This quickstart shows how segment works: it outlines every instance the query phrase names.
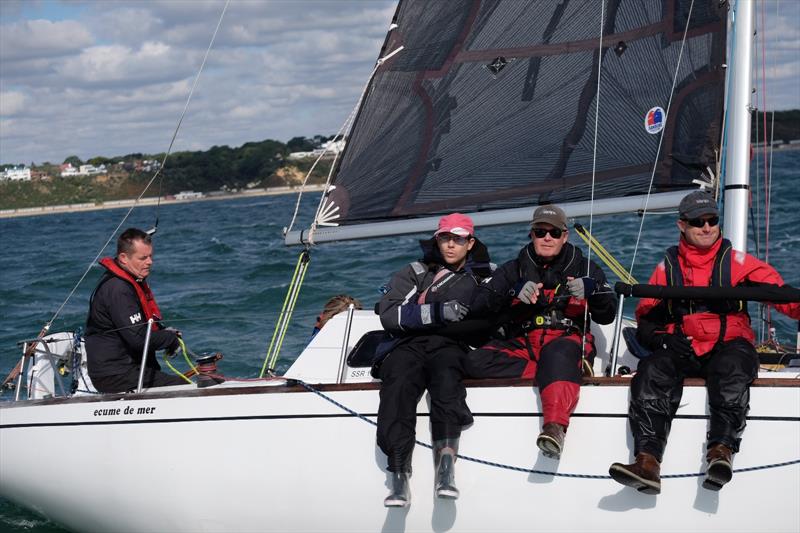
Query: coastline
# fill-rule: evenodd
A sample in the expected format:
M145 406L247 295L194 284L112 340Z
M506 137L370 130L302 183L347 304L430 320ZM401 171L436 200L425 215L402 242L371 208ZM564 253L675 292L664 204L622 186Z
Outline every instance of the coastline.
M127 208L136 205L142 206L147 205L157 205L159 197L146 197L139 200L133 199L119 200L104 202L71 204L0 210L0 218L12 218L30 216L36 216L61 213L78 212ZM218 194L196 198L179 199L162 197L160 202L165 205L170 204L247 198L298 193L303 188L286 186L280 187L244 191L236 193ZM324 190L324 185L310 185L305 187L304 192L320 192Z

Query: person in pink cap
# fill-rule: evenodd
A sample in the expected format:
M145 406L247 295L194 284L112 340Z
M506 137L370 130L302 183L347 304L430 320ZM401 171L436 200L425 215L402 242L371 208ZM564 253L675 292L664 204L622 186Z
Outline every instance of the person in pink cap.
M460 495L454 483L454 464L462 427L473 423L472 415L466 403L466 390L462 381L461 357L469 350L466 338L454 331L452 324L459 322L467 315L468 309L464 302L469 302L482 279L491 274L487 248L474 236L474 226L470 216L454 213L441 218L437 229L432 238L420 241L423 255L420 260L409 264L393 275L390 281L383 289L384 295L375 308L388 335L377 351L385 355L373 368L373 374L382 380L377 421L377 443L386 456L391 479L391 492L384 502L386 507L407 507L410 503L408 478L411 473L411 459L415 443L416 409L424 391L428 390L431 398L430 419L436 463L436 495L441 498L455 499Z

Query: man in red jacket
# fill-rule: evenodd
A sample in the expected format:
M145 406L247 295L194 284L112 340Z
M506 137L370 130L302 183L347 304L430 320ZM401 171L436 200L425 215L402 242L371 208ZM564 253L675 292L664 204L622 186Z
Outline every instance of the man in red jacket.
M614 480L648 494L660 494L660 465L672 420L679 406L685 376L705 378L709 404L710 421L707 439L707 470L703 488L717 491L732 478L732 454L738 451L749 405L749 387L758 373L758 357L753 344L755 339L745 301L658 300L644 298L636 309L639 342L654 352L641 360L632 381L629 420L634 440L635 463L627 465L614 463L608 471ZM730 242L721 237L718 209L714 198L705 191L695 191L680 202L678 226L681 233L680 244L667 250L664 261L658 265L648 283L669 286L726 287L763 284L784 285L783 279L772 267L748 254L732 249ZM775 306L780 312L800 320L800 302Z

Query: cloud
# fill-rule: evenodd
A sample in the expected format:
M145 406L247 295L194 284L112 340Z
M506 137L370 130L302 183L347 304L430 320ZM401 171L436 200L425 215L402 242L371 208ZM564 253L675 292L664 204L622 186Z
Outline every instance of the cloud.
M59 161L74 153L84 158L100 155L112 156L135 152L156 153L166 149L225 3L221 0L138 0L59 2L12 2L0 0L0 162ZM270 138L284 141L297 135L334 134L351 112L376 59L398 0L285 0L259 1L237 0L230 3L179 133L175 149L205 149L213 145L237 146L245 142ZM768 21L764 34L767 44L768 107L800 107L800 2L766 3Z
M77 21L62 21L52 22L48 20L30 20L9 24L5 24L0 27L0 61L14 61L61 56L72 54L93 43L93 38L87 28Z
M27 97L23 93L12 91L0 92L0 116L13 116L25 110Z
M138 50L122 45L109 45L88 47L80 55L68 58L56 67L57 72L66 82L82 85L95 85L99 86L116 85L121 81L130 86L137 86L143 83L154 83L178 79L190 74L196 68L186 59L189 59L184 51L178 51L161 42L144 42Z

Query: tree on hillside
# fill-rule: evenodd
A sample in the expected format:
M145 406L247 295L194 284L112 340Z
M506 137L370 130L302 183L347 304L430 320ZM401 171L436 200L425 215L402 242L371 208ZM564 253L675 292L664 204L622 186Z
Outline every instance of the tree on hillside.
M308 139L305 137L301 136L299 137L295 137L289 140L286 145L290 153L291 152L311 151L317 147L312 139Z
M77 156L75 155L71 155L65 159L63 163L66 164L70 164L74 166L79 166L83 164L82 160Z

